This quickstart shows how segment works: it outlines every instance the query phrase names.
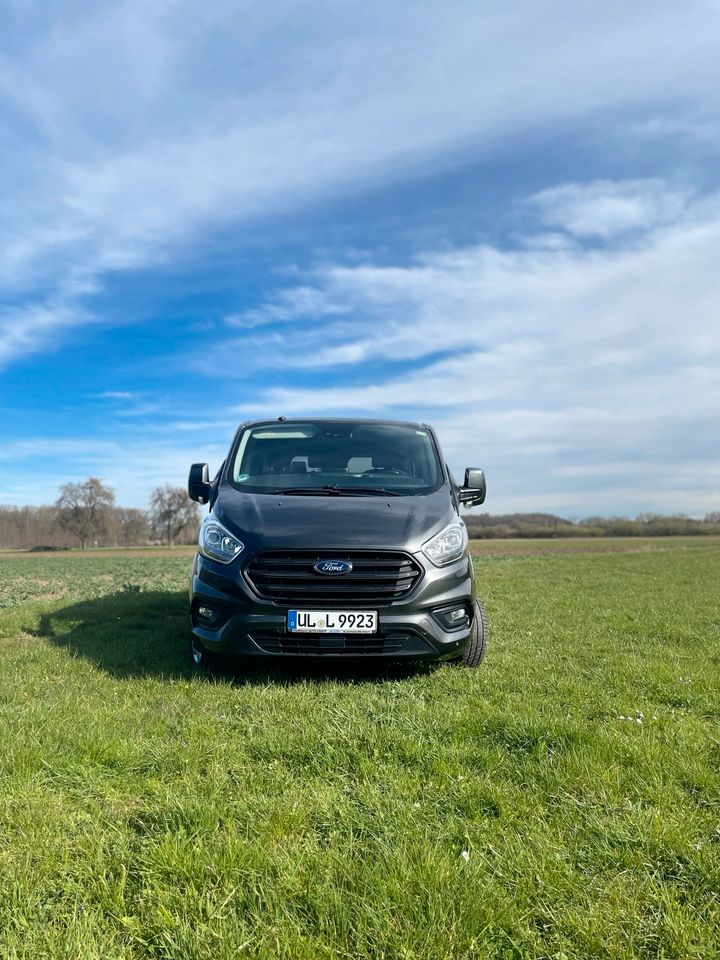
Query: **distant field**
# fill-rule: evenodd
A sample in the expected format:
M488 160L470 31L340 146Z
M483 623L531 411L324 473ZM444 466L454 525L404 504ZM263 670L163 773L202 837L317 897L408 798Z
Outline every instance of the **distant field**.
M82 550L78 548L39 551L17 550L0 550L0 557L25 556L51 558L58 557L62 558L77 557L110 556L128 557L141 556L193 556L197 549L196 544L190 545L178 545L172 548L160 546L107 547L89 548Z
M471 539L471 551L474 556L500 556L517 555L536 556L542 554L564 554L628 553L691 550L698 549L705 550L709 547L720 548L720 536L674 536L670 537L621 537L551 538Z
M194 675L185 662L185 587L192 549L0 556L0 959L5 960L228 960L239 957L298 960L457 960L461 958L718 958L720 951L720 543L716 537L651 540L474 541L472 546L491 623L490 656L479 671L452 668L354 677L346 673L243 671L210 681Z

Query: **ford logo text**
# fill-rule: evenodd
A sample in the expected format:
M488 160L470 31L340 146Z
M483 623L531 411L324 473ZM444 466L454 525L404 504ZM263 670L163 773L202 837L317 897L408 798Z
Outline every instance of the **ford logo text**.
M329 575L345 575L350 573L353 569L352 565L349 561L330 559L321 560L314 564L313 568L317 573Z

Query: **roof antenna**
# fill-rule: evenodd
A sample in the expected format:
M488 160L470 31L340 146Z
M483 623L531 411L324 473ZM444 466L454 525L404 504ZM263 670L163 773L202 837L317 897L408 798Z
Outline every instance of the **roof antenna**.
M287 419L287 417L283 416L279 416L278 419L279 422L285 422Z

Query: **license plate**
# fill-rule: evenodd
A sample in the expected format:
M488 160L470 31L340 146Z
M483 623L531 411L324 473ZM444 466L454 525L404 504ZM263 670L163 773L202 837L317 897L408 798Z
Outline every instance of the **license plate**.
M307 610L289 610L287 623L289 632L318 633L345 634L372 634L377 632L378 611L361 611L355 610L349 611L335 610L329 611Z

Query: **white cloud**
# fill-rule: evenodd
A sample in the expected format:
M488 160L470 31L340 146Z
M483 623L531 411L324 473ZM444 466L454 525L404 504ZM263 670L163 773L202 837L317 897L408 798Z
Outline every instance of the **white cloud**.
M710 509L717 501L716 479L708 466L720 441L720 326L716 320L720 294L720 213L715 195L679 210L676 220L644 231L632 244L597 250L578 246L534 247L529 237L523 249L501 250L484 245L428 255L407 266L325 266L312 275L319 297L344 305L350 313L309 326L299 321L268 351L241 341L239 349L258 366L271 364L283 369L321 367L332 385L301 388L289 384L265 389L242 413L299 415L338 412L423 417L439 423L455 468L475 459L488 459L496 478L492 510L550 502L569 486L565 468L574 468L575 505L587 512L610 510L623 498L637 509ZM400 373L373 375L373 364L390 360L411 365ZM659 183L654 186L658 207L668 210ZM231 356L232 342L218 346L218 355ZM637 457L647 461L648 470L636 470ZM533 495L527 494L529 472L533 477Z
M544 223L551 228L559 227L579 237L599 237L604 239L632 231L647 230L661 223L671 222L677 218L689 200L687 191L670 190L661 179L647 180L601 181L579 184L566 184L541 191L529 197L527 203L536 208Z
M53 350L56 346L58 339L66 329L92 322L94 318L89 312L77 304L60 297L52 301L26 304L0 309L0 367L21 356L41 351Z
M55 296L64 276L78 272L89 278L155 263L221 224L279 212L322 196L453 162L457 154L485 156L502 141L545 127L640 105L698 102L710 117L719 89L715 38L718 14L715 4L694 0L684 5L611 2L593 10L559 3L478 4L472 0L388 4L373 0L368 4L264 4L149 0L140 6L125 0L93 7L71 0L49 13L32 4L14 4L5 33L5 52L0 54L0 89L4 96L0 175L13 186L0 205L0 241L7 254L0 266L0 289L40 302ZM615 198L594 212L594 225L633 222L644 215L629 198ZM240 320L242 326L259 318L250 314Z
M691 105L691 109L677 113L661 113L631 124L626 134L633 138L645 140L649 142L668 141L673 142L678 140L683 141L691 146L715 146L720 139L720 130L716 116L704 112L697 102Z
M340 317L326 316L323 321L286 327L271 351L261 349L268 335L253 335L221 344L198 362L213 365L235 347L258 365L330 367L372 359L418 360L438 352L477 351L472 361L476 368L516 369L520 361L532 365L551 351L558 366L582 352L584 368L643 361L656 370L665 349L667 359L704 358L720 337L713 306L719 287L715 269L720 243L720 206L714 194L688 207L674 223L644 231L632 245L599 250L571 245L547 247L542 234L536 246L528 236L521 249L504 249L483 245L427 255L406 266L325 266L313 272L317 300L333 302ZM295 301L292 289L285 291L285 303L296 303L294 319L307 319L302 300L311 301L303 282L303 297ZM405 377L391 389L401 391ZM465 362L457 357L442 364ZM658 187L658 205L664 204ZM442 387L437 396L445 403Z
M293 320L300 316L313 319L347 313L348 309L347 304L334 302L328 292L309 286L300 286L278 291L272 299L257 307L224 318L225 325L232 328L250 329L271 324L277 324Z

